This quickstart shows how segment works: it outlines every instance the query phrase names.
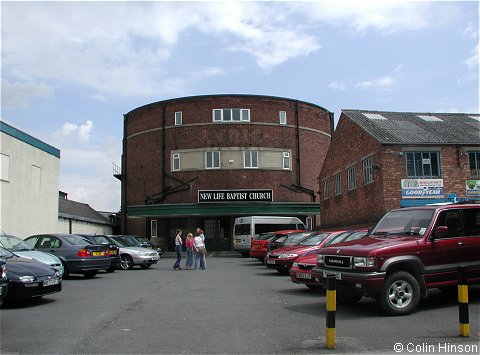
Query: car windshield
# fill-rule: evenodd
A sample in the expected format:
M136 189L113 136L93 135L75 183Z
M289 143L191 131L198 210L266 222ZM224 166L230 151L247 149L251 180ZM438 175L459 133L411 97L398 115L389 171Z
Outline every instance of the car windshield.
M94 236L93 238L95 242L95 243L100 244L107 245L105 244L110 244L109 240L106 237L102 236Z
M256 238L254 239L259 240L267 240L272 238L276 235L275 234L270 232L271 233L265 233L261 234Z
M13 254L7 250L3 248L0 247L0 258L9 258L14 256L14 254Z
M295 234L289 235L284 244L284 246L291 246L299 244L302 241L308 236L309 236L310 233L297 233L299 234Z
M21 239L17 237L8 235L3 235L1 236L0 237L0 244L6 249L12 252L30 251L34 249L33 248L32 246Z
M76 245L83 246L92 244L92 243L81 237L76 235L65 235L64 238L68 243L72 245Z
M135 246L132 242L125 238L120 236L117 236L113 239L120 244L120 246L130 247Z
M374 235L379 235L386 236L394 234L403 234L420 236L424 235L430 224L433 216L434 210L427 210L415 209L413 210L397 210L388 212L378 223L373 230L371 234Z
M329 234L330 233L322 233L320 234L314 234L303 240L299 243L298 242L299 245L308 246L316 246L320 244Z
M136 237L132 236L122 236L121 238L127 242L131 244L131 246L142 246L140 242Z
M350 235L342 241L351 241L356 240L362 238L368 234L368 232L366 231L362 231L360 232L356 232Z
M329 240L326 242L325 246L336 244L342 241L352 234L354 232L349 231L347 232L343 232L333 237Z
M151 242L145 238L138 237L140 238L136 238L139 242L144 244L148 244Z

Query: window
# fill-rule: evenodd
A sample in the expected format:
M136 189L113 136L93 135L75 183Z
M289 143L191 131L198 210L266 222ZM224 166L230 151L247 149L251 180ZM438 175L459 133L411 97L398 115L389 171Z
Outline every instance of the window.
M258 151L245 151L244 154L244 167L247 168L258 168Z
M182 113L181 111L179 112L175 112L175 124L176 126L181 125L182 125Z
M373 182L373 159L374 158L370 157L362 161L363 169L363 173L364 185L368 184Z
M206 169L216 169L220 168L220 151L208 151L206 152L205 153L205 165Z
M329 179L327 178L323 180L323 198L324 200L329 199L330 195L330 188Z
M281 124L285 124L283 125L287 124L287 120L286 111L279 111L279 123Z
M246 121L246 122L250 121L250 110L248 109L232 108L234 109L213 109L213 122L235 122Z
M438 152L407 152L405 156L406 156L406 160L407 176L410 177L424 178L435 177L440 177L439 156Z
M151 220L151 237L157 237L157 220Z
M352 166L347 169L348 183L348 188L349 190L353 190L356 189L357 185L356 176L356 166Z
M180 154L178 153L174 153L172 156L172 171L179 171L180 169Z
M341 175L342 174L338 173L334 175L334 192L335 196L341 195L342 191L342 188Z
M10 156L2 154L0 154L0 180L5 181L9 181L9 172L10 160Z
M468 153L469 159L469 166L470 176L473 177L480 177L480 151L478 152L470 152Z
M283 169L288 170L292 169L291 168L290 161L290 153L288 152L283 152Z

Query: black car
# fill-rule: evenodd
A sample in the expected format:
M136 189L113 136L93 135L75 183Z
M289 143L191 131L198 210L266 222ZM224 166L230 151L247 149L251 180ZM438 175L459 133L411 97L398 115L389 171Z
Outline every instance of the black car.
M3 300L5 297L8 291L8 286L6 270L6 263L4 259L0 259L0 307L2 304Z
M120 265L121 258L120 257L119 247L109 237L105 235L76 234L82 237L95 244L106 245L108 248L109 254L110 260L111 258L111 263L110 267L105 271L110 272L114 272Z
M0 257L6 261L6 275L8 282L8 291L4 301L12 300L16 300L41 297L62 291L62 283L61 272L47 265L32 259L28 259L19 257L5 249L0 247Z
M88 278L95 277L99 270L105 270L110 268L111 261L108 255L108 250L107 246L103 245L94 244L77 235L71 234L41 234L26 238L25 241L38 250L50 253L58 257L64 266L64 279L73 273L82 274Z

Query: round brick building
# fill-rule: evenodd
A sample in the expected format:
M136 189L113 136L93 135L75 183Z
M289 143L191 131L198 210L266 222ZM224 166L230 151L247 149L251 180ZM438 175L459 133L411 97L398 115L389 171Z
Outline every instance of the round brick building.
M329 146L333 129L333 114L320 106L292 99L257 95L207 95L164 100L137 108L124 115L124 135L121 173L116 176L122 181L122 232L151 238L165 250L173 250L174 229L181 228L185 235L199 227L205 230L208 250L231 250L232 232L235 217L254 215L273 215L298 216L313 227L320 208L316 198L318 187L317 179Z

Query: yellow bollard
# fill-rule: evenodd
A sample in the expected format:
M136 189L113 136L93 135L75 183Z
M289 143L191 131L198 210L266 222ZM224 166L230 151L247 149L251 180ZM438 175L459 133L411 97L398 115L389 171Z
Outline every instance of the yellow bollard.
M336 331L335 326L336 304L336 280L335 275L327 275L326 303L326 345L328 349L335 349L335 343Z
M466 267L458 267L458 296L459 310L460 336L469 337L470 335L469 313L468 308L468 292L467 271Z

